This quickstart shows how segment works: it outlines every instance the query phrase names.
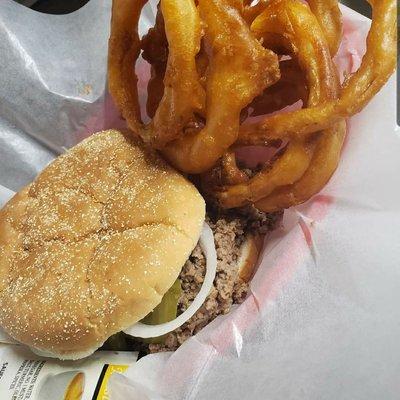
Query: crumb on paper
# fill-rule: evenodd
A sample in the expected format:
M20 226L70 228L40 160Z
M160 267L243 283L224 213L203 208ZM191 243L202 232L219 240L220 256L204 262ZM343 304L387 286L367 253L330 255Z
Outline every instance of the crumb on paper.
M91 84L85 83L87 84L81 83L79 83L78 86L78 90L79 94L84 95L89 95L91 94L93 90L93 86Z

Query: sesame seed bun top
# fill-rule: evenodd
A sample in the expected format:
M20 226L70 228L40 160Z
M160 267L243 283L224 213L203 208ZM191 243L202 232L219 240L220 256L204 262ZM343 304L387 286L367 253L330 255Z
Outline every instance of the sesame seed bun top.
M110 336L140 320L154 308L178 276L184 263L197 243L205 214L205 203L195 187L152 152L130 138L130 134L111 130L93 135L52 162L33 183L14 196L0 212L0 326L15 339L36 349L64 359L76 359L90 354Z

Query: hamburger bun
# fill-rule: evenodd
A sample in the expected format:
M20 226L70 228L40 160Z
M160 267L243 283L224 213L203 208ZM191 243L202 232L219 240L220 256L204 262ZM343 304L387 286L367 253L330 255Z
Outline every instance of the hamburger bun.
M93 353L110 336L132 325L152 311L177 278L186 260L197 243L205 216L205 202L195 187L152 152L133 140L128 133L109 130L91 136L51 163L33 183L14 196L0 212L0 325L10 336L38 351L63 359L77 359Z
M257 233L248 233L245 237L243 244L241 246L239 255L237 263L238 267L238 274L239 278L245 282L249 282L253 276L256 268L259 255L262 249L263 245L264 236Z

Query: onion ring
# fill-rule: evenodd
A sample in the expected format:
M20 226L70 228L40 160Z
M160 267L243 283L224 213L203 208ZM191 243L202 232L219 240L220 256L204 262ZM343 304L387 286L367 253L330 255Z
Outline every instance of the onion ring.
M236 158L234 151L227 151L222 158L222 170L225 172L225 176L220 178L225 182L230 185L240 184L248 181L249 179L247 175L237 167Z
M256 17L264 10L267 5L269 1L270 0L259 0L256 4L252 5L251 6L252 1L248 2L251 4L246 4L244 8L243 14L246 21L250 24L251 24Z
M249 28L238 11L225 0L199 0L199 12L206 25L206 43L211 49L211 53L208 67L209 71L207 82L207 102L206 125L201 131L189 134L167 145L162 151L167 160L179 170L189 173L200 173L210 169L229 147L236 141L238 134L240 113L242 109L268 86L275 82L279 77L278 61L276 55L270 51L263 48L250 32ZM221 26L227 27L221 32ZM223 134L220 127L224 129Z
M196 65L195 58L200 49L201 31L200 19L194 0L161 0L161 8L164 21L169 53L164 79L164 93L150 125L143 130L142 136L145 141L149 142L155 147L162 148L165 144L181 135L184 127L189 121L194 119L194 112L200 113L204 108L205 100L205 93L200 83Z
M396 9L396 0L375 0L372 4L372 24L367 39L367 50L360 67L347 81L338 100L331 101L309 108L288 113L266 117L263 121L242 126L239 135L238 144L248 142L249 137L260 136L265 139L281 139L292 138L300 140L317 131L325 129L344 118L350 117L360 111L382 87L387 81L395 69L397 48ZM253 23L257 29L257 19Z
M164 90L164 78L168 55L168 43L165 33L164 20L159 5L158 5L154 28L150 28L147 34L141 39L142 56L151 66L151 76L147 88L148 96L146 106L147 115L152 119L163 96Z
M112 6L112 12L111 29L109 41L108 64L108 72L109 90L114 100L135 135L139 135L142 125L138 96L137 83L138 79L134 67L140 52L140 41L138 33L138 23L143 6L146 4L147 0L114 0Z
M290 143L279 157L261 171L248 181L230 186L218 195L218 199L221 206L225 208L239 207L250 203L254 203L264 197L269 195L275 189L280 186L294 183L301 178L308 169L312 156L312 149L300 143Z
M397 41L395 0L371 0L373 21L367 39L367 51L357 72L344 82L342 91L332 59L340 43L342 28L338 0L309 0L307 5L298 0L260 0L255 4L247 0L197 0L197 9L193 0L162 0L155 26L143 40L144 58L150 62L152 70L147 109L153 121L143 126L139 108L134 67L139 54L138 19L145 0L114 0L109 53L109 87L112 95L134 133L161 151L170 163L182 172L200 174L207 194L214 194L222 207L236 207L251 202L264 211L274 211L303 202L323 187L336 168L345 135L344 119L360 111L387 81L395 68ZM283 143L288 143L268 165L251 177L236 164L235 148L245 145L279 146ZM279 114L275 112L302 99L303 109ZM245 121L246 117L261 116L256 123ZM278 62L278 57L272 51L292 59Z
M334 56L339 48L342 36L342 19L338 0L306 0L318 21L328 42L331 56ZM251 24L257 16L262 13L269 3L269 0L259 0L256 4L244 6L244 16L247 22Z
M308 169L302 177L302 178L292 185L279 188L272 192L271 195L255 203L255 207L264 212L270 212L279 210L303 203L321 190L329 180L336 169L339 161L341 149L344 141L346 130L346 125L343 120L339 123L334 125L334 127L325 131L318 142Z
M302 99L303 104L307 103L308 96L306 80L302 71L295 60L284 60L286 61L281 61L279 65L281 73L281 77L278 82L264 90L262 94L253 100L248 107L250 109L249 116L254 116L263 115L275 112L285 107L293 104Z
M341 14L338 0L307 0L311 10L317 19L323 31L329 46L330 53L332 57L337 53L342 39L342 29L343 31Z
M325 176L330 176L332 172L332 167L330 163L323 164L317 163L321 157L330 157L334 160L338 161L341 145L334 147L338 142L325 139L326 135L334 137L333 129L340 138L342 144L345 131L340 123L321 133L310 143L290 142L286 149L279 154L271 165L267 164L260 172L246 182L226 187L216 194L220 205L225 208L242 206L248 203L255 203L257 208L260 204L256 202L265 197L268 202L268 196L281 186L285 186L288 193L292 193L292 185L297 181L301 181L295 187L311 195L315 193L315 188L320 189L326 182ZM315 17L311 12L309 8L297 0L277 0L270 3L266 8L258 21L259 33L270 32L276 35L282 35L285 45L289 40L293 58L296 57L307 78L309 88L308 105L313 106L338 97L339 83L336 70L331 59L327 42ZM319 172L318 179L311 180L307 178L317 168ZM296 201L301 197L291 196L289 200ZM313 146L317 147L313 156ZM302 180L304 174L306 178Z

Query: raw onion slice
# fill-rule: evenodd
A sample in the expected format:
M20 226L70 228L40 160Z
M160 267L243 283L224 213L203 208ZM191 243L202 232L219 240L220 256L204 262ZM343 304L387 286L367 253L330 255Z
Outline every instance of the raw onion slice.
M149 325L139 322L124 330L125 333L136 337L145 338L158 337L168 333L178 328L191 318L202 305L206 299L212 287L214 279L216 274L217 258L213 234L209 226L204 222L199 242L206 259L206 274L201 289L189 307L183 313L173 320L168 322L156 325Z

